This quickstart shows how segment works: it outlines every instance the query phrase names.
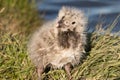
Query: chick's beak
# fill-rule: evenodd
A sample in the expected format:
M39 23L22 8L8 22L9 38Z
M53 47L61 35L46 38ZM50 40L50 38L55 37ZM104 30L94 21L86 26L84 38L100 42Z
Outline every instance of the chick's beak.
M63 24L63 20L59 20L58 22L58 26L56 27L61 28Z

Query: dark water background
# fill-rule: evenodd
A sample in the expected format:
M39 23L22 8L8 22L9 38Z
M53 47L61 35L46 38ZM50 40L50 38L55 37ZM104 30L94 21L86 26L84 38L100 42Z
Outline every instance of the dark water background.
M112 23L119 14L120 16L120 0L44 0L40 1L42 0L37 0L37 6L38 10L42 11L41 12L45 14L44 17L47 21L48 20L54 19L57 15L59 9L63 6L70 6L75 7L81 9L85 12L85 14L88 18L88 27L90 27L90 30L94 29L96 24L101 23L103 23L103 27L108 27L108 24L112 24ZM116 26L113 30L113 32L115 32L120 31L120 18L117 20L118 22Z

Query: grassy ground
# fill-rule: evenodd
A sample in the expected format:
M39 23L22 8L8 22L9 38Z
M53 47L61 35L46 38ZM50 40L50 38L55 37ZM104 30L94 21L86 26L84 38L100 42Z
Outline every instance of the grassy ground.
M98 31L98 29L96 33L96 31L88 35L91 35L89 42L91 50L88 52L88 56L87 57L84 61L83 64L78 66L73 69L72 74L74 80L77 80L81 78L85 78L88 80L119 80L120 78L120 39L117 35L112 36L108 33L103 34L97 33ZM0 35L0 80L36 80L37 75L34 67L28 58L27 53L26 46L28 39L25 35L21 34L14 34L1 32ZM46 74L43 74L43 77L47 76L49 79L47 80L67 80L64 70L53 70L55 71L51 71Z
M33 76L34 76L33 73L34 75L33 69L34 69L32 65L28 59L26 49L26 41L27 43L26 37L20 34L15 34L13 35L8 33L2 34L1 32L0 39L0 80L31 80L29 79L35 80Z
M28 38L28 33L35 27L36 27L42 23L41 21L42 20L38 18L38 15L31 5L32 4L28 5L28 1L30 0L23 1L26 3L22 4L23 2L22 0L18 0L21 1L16 3L16 0L8 0L8 2L7 2L4 0L0 0L0 80L37 80L37 74L36 74L34 65L32 64L27 55L27 51L26 46L29 36ZM115 33L113 36L111 33L112 28L115 27L116 21L116 19L111 25L105 32L102 28L101 30L100 25L98 25L99 28L98 28L93 32L89 34L88 35L89 39L88 40L89 49L91 49L91 50L87 52L87 57L83 62L83 64L76 66L72 71L73 80L83 79L85 78L88 80L120 80L120 36L118 36L120 33ZM64 70L51 70L53 71L49 71L46 75L44 72L43 77L44 77L50 78L47 80L67 80L66 74L65 74ZM26 33L27 31L27 35L26 37ZM33 28L31 27L34 26Z
M28 42L26 35L27 35L33 31L39 26L42 24L43 20L44 19L41 19L36 9L35 10L35 5L34 0L0 0L0 80L31 80L29 79L35 80L35 76L33 70L34 72L34 68L30 62L27 57L26 44L27 40Z

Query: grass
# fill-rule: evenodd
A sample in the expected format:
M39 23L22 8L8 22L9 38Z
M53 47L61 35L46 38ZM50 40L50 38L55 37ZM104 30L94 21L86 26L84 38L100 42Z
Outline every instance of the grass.
M34 80L35 78L33 74L34 74L34 68L28 59L26 49L26 44L27 40L26 40L25 36L18 34L13 34L15 35L8 33L2 34L1 32L0 39L0 80L30 80L30 79Z
M27 35L33 31L39 26L42 24L43 20L44 19L41 19L35 6L34 0L0 0L0 80L30 80L30 79L34 80L36 75L35 74L34 76L35 72L34 68L35 69L30 62L30 60L28 60L26 48L27 37L25 36Z
M29 4L29 0L4 0L0 0L0 80L37 80L37 75L35 71L35 67L34 66L29 59L27 53L26 45L29 37L28 34L29 33L35 28L40 25L41 25L42 21L38 16L39 16L33 5L34 5L34 2L33 2ZM120 32L116 33L113 36L111 33L112 29L115 27L117 20L119 17L119 15L116 19L107 30L103 30L100 26L102 25L98 25L97 29L92 32L93 33L88 34L89 39L88 40L88 44L90 49L91 50L86 53L88 54L86 59L84 60L82 64L75 67L72 71L73 80L77 80L86 78L86 80L120 80L120 36L118 36ZM62 70L52 70L45 74L44 72L43 77L43 78L47 76L48 80L67 80L66 73Z
M82 65L77 68L77 71L73 71L73 74L75 78L75 80L79 78L80 76L83 77L87 78L87 80L111 80L115 79L120 78L120 51L120 37L116 36L112 36L108 34L100 35L99 35L96 33L92 33L92 36L90 40L91 42L91 52L90 50L89 55Z
M88 80L119 80L120 78L120 38L117 34L119 33L117 33L113 35L109 33L110 28L103 32L106 32L103 34L97 32L103 31L101 29L97 30L90 34L88 35L91 35L89 40L89 44L91 49L88 53L88 55L86 59L84 60L83 64L76 66L72 71L72 75L74 80L77 80L81 78L85 78ZM37 76L36 71L35 73L35 68L30 61L27 55L27 51L26 46L28 39L29 38L22 34L14 34L1 32L0 35L0 80L7 80L5 79L12 80L36 80ZM49 79L47 80L67 80L66 74L65 74L64 70L54 70L47 73L48 74L43 74L43 78L47 76Z
M37 9L36 11L35 0L0 0L0 30L3 30L8 31L12 33L18 32L27 33L31 32L32 31L42 24L43 19L41 19L39 15Z

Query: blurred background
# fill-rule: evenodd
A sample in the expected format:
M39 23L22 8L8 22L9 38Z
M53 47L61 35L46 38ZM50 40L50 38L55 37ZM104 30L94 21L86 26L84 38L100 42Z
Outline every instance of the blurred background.
M35 29L39 27L45 22L48 20L52 20L52 19L56 18L57 15L59 10L62 6L69 6L78 8L84 11L86 16L87 18L88 16L88 27L89 31L90 31L94 30L96 26L100 26L104 27L105 30L107 27L114 26L113 32L116 32L120 30L120 0L18 0L0 0L0 31L4 32L5 34L5 30L7 32L16 33L20 32L30 34L28 33L34 32ZM115 20L116 18L116 22ZM113 24L115 25L112 25Z
M120 16L120 0L44 0L40 1L42 0L37 0L37 8L40 12L40 13L44 14L43 17L44 19L49 20L54 19L57 15L59 9L63 6L70 6L78 8L83 10L88 18L89 22L88 27L90 27L90 30L93 30L97 24L102 23L103 27L109 27L109 24L110 26L119 14ZM120 30L120 18L118 18L116 26L113 30L115 32Z

